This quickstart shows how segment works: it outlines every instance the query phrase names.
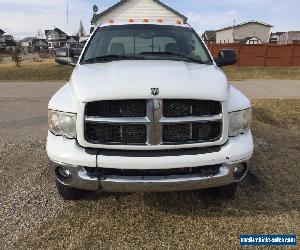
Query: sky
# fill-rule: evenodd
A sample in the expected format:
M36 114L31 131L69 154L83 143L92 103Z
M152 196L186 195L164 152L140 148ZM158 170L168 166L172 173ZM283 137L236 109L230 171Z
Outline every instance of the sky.
M163 0L161 1L188 17L188 21L199 34L206 30L219 29L233 24L251 20L256 20L268 23L274 26L272 31L300 30L300 0L217 0L213 1L201 0ZM49 29L57 27L71 35L76 33L79 28L79 23L81 19L87 32L90 28L90 22L92 14L92 6L96 4L101 12L118 1L116 0L13 0L0 0L0 29L4 30L7 34L11 34L18 39L30 36L35 36L40 29L44 34L44 29ZM69 21L67 24L67 2L69 2Z

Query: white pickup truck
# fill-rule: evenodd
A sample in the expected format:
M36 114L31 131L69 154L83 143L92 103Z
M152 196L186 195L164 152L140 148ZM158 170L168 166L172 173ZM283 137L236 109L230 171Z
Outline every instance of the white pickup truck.
M213 59L206 46L193 29L188 24L172 23L131 22L129 23L105 23L96 28L85 46L69 81L49 101L49 129L47 143L47 152L59 194L66 200L81 199L87 190L114 192L161 192L187 190L195 190L215 187L221 197L234 197L238 184L246 175L253 152L253 143L250 127L252 116L250 100L227 82L226 76L218 67L236 63L235 51L222 49L218 58Z

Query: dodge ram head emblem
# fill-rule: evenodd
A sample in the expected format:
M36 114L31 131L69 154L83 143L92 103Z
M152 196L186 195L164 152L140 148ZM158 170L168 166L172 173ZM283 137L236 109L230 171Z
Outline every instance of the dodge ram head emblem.
M151 91L152 95L157 96L159 93L159 88L151 88Z

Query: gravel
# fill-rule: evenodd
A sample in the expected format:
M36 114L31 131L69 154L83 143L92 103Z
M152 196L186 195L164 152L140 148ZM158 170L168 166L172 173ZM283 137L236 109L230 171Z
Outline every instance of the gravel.
M92 193L83 200L74 202L63 201L57 194L48 166L48 162L45 150L46 121L41 121L37 127L23 120L41 116L47 100L39 99L41 105L37 105L38 100L6 100L6 107L15 111L15 116L6 114L4 109L0 107L0 173L1 177L0 188L0 244L2 249L56 249L60 248L75 249L141 249L235 249L239 247L239 235L245 233L285 234L292 233L299 233L300 217L300 173L299 169L300 155L300 121L299 112L300 100L260 101L255 102L253 131L257 140L251 171L241 186L234 201L217 200L210 191L163 193L100 194ZM17 111L28 112L28 117L19 115ZM26 136L31 127L34 136ZM293 124L283 126L279 125L286 121ZM287 120L286 115L292 115L294 120ZM16 122L24 125L17 127ZM6 125L10 122L11 126Z

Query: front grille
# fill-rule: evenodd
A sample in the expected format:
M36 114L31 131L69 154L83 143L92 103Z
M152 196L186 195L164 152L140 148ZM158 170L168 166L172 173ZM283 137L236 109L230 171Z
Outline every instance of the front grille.
M104 117L145 117L146 115L146 100L125 100L121 101L117 100L115 101L100 101L88 103L86 107L86 111L85 111L87 116Z
M174 117L195 116L202 116L217 115L221 113L222 111L221 103L216 101L196 100L185 100L169 99L164 101L163 116L166 117Z
M85 132L86 138L89 142L93 143L106 144L145 144L147 141L147 130L146 125L118 125L104 124L88 123L85 127Z
M222 126L221 122L208 122L204 123L200 123L180 124L164 125L163 130L163 141L166 143L188 143L206 141L213 141L219 139L222 131Z
M216 101L196 100L187 100L167 99L163 100L131 100L99 101L86 103L85 116L84 136L86 141L93 144L132 145L168 145L213 142L220 140L222 136L223 120L221 103Z
M92 177L118 176L128 177L133 176L141 176L145 177L145 176L149 177L153 176L173 176L192 175L196 174L204 177L213 176L217 175L220 171L220 169L221 165L212 165L210 166L193 167L187 168L165 169L144 169L146 170L138 169L117 169L95 168L86 168L88 175Z

